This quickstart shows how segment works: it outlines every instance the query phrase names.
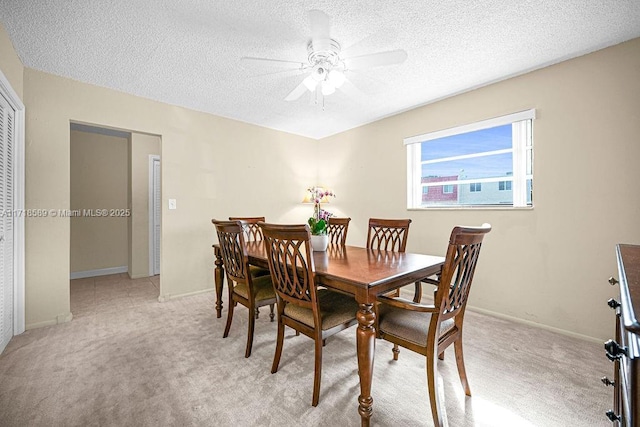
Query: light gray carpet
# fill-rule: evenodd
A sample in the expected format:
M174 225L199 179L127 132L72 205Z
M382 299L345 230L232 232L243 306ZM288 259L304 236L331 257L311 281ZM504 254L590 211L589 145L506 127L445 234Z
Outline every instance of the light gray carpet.
M28 331L14 338L0 357L0 426L358 426L357 398L359 394L354 327L329 339L325 348L319 407L311 407L313 379L313 341L288 329L279 373L269 373L275 347L276 323L270 323L266 309L257 322L252 358L244 359L247 310L238 306L229 338L222 339L226 315L226 293L223 318L215 319L213 292L159 303L146 291L136 290L136 285L119 278L120 294L107 287L108 283L78 286L87 291L83 298L72 296L72 310L82 308L71 323ZM601 344L587 342L468 311L465 328L465 350L467 370L473 397L465 398L459 383L452 348L438 365L444 386L447 417L451 426L610 426L603 414L611 405L612 389L603 387L598 378L613 373L613 365L605 358ZM432 426L422 357L402 349L399 362L392 362L391 344L378 340L373 385L374 407L372 426ZM110 297L101 300L98 291Z

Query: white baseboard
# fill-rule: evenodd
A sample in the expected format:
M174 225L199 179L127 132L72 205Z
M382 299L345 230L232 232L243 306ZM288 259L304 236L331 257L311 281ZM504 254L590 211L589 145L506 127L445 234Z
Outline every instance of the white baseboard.
M502 319L535 327L568 336L591 342L601 342L605 339L590 336L547 325L524 319L476 307L467 306L467 309L479 313Z
M35 323L27 324L26 326L26 330L34 329L43 327L56 325L69 322L74 318L71 312L70 312L56 316L56 318L45 321Z
M574 332L567 330L555 327L509 315L473 306L467 305L467 309L471 311L514 322L542 329L587 341L594 342L601 342L605 340L603 339ZM410 286L405 286L402 291L402 297L407 299L412 300L414 292L413 288ZM431 288L427 291L425 286L423 286L422 298L422 302L428 301L433 304L433 295L429 293Z
M161 295L158 297L158 301L161 302L166 302L173 299L186 297L215 291L215 288L208 288L202 290L191 292L180 294L173 294L175 295L169 294Z
M121 266L119 267L114 267L92 270L76 272L70 272L70 279L78 279L92 277L108 275L122 273L128 273L128 266Z

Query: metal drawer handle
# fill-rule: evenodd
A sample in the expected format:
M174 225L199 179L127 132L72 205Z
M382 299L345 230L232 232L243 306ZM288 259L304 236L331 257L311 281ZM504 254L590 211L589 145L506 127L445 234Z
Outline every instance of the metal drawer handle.
M615 340L609 340L604 343L604 347L606 351L606 355L609 360L614 361L620 359L623 355L626 356L628 355L628 348L625 346L620 346Z
M611 308L615 310L616 308L620 307L621 304L613 298L612 298L607 301L607 305Z
M621 419L621 417L617 415L612 411L614 410L607 410L605 414L607 417L611 422L620 421Z
M614 386L615 384L615 382L610 380L607 376L601 378L601 382L606 386Z
M619 283L614 277L610 277L608 280L609 284L613 286Z

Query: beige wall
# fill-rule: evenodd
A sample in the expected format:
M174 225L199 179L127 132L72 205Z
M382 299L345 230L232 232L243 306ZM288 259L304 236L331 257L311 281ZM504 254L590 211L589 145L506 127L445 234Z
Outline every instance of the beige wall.
M128 152L128 138L71 130L70 134L71 178L70 206L72 211L107 209L125 210L128 206L127 199L129 180L127 172ZM73 216L70 221L71 240L70 265L71 273L127 266L129 249L128 242L127 216L91 216L84 213L80 216Z
M232 215L264 215L271 221L300 221L307 212L299 202L306 186L315 181L314 151L316 143L309 139L148 100L25 68L24 81L24 95L27 112L26 135L26 208L68 209L70 205L70 134L69 125L71 121L158 135L162 138L162 214L163 224L160 298L205 291L213 287L213 259L211 246L215 241L211 218L223 218ZM28 328L69 320L69 218L27 218L26 225L26 321ZM177 210L167 210L167 198L177 198Z
M450 230L456 224L492 223L494 231L486 238L470 301L474 307L592 337L609 338L614 324L613 314L605 302L618 291L607 284L607 277L617 275L614 247L617 242L640 243L640 166L640 38L632 41L400 114L321 141L323 149L332 155L321 158L321 181L333 187L338 195L333 206L353 219L349 229L349 244L364 244L367 217L409 217L413 219L408 245L410 251L443 254ZM524 110L535 107L538 117L534 123L534 210L454 210L406 211L406 154L402 138Z
M129 274L132 278L149 277L149 155L160 155L160 136L132 133L131 138L131 204L131 246L129 268Z
M0 69L7 79L18 96L23 100L23 65L16 53L3 25L0 24Z

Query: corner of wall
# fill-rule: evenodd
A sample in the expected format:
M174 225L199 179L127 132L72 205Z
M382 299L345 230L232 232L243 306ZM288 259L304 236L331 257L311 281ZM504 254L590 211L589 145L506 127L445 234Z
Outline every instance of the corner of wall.
M20 99L24 102L23 92L24 88L24 66L13 46L13 44L3 25L0 23L0 70L5 76Z

